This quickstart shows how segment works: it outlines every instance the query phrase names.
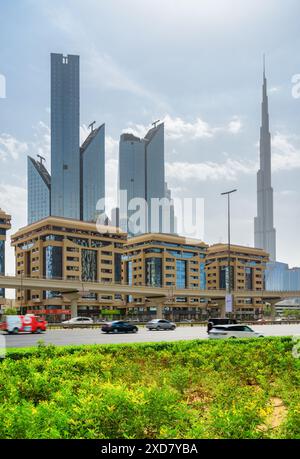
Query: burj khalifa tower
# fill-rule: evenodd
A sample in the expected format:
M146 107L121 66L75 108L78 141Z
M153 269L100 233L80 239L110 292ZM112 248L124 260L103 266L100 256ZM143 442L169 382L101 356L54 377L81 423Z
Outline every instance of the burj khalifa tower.
M260 168L257 174L257 216L254 221L254 233L255 247L264 249L270 254L270 261L276 262L276 231L274 227L273 208L273 189L271 185L271 137L269 129L269 115L268 106L267 83L264 63L263 80L262 120L260 131Z

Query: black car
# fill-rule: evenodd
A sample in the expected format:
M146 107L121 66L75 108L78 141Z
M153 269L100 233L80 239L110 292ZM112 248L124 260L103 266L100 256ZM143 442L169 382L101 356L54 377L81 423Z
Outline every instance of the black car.
M135 333L138 331L138 327L135 325L125 321L112 321L114 322L109 322L104 324L101 329L103 332L108 333L118 333L120 332L125 333L132 332L130 333Z
M236 319L222 318L210 318L209 320L208 318L207 329L207 334L214 326L215 325L224 325L237 324L237 320Z

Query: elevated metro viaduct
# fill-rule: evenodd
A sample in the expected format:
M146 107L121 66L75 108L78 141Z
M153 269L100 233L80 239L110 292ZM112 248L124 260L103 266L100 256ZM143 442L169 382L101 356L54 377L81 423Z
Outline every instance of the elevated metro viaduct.
M225 305L226 290L202 290L190 288L184 289L161 287L139 286L132 286L124 284L74 281L58 279L50 279L32 278L16 276L0 276L0 288L17 289L28 289L58 291L66 298L70 301L72 318L77 316L77 307L78 299L84 294L90 293L107 294L113 294L117 293L124 296L132 296L136 298L143 298L147 307L154 306L157 308L157 318L162 317L163 307L176 297L184 296L187 297L197 297L215 301L223 306L223 315L225 314L224 303ZM245 290L232 291L233 299L254 298L260 298L266 303L273 305L282 299L300 297L300 291L283 291ZM124 309L134 307L133 303L125 303L120 300L120 308ZM182 308L186 307L183 302L178 305Z

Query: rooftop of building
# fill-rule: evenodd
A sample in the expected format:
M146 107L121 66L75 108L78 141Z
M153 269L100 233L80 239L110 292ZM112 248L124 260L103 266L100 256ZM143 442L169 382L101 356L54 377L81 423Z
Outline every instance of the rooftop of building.
M11 219L11 215L7 214L5 211L0 208L0 220L4 221L6 223L0 223L3 227L4 224L7 228L9 227L10 229L11 225L10 226Z
M141 138L138 137L131 133L122 133L120 139L123 141L139 141L140 143L141 139Z
M148 131L146 135L145 134L145 138L149 143L155 135L160 129L164 128L164 124L163 122L161 123L156 125Z
M0 208L0 218L4 218L11 219L11 215L7 214L5 211Z
M36 169L39 173L46 185L47 185L49 189L51 185L51 177L49 173L46 168L42 162L43 161L38 161L33 158L29 156L28 157L28 158L32 163Z
M139 244L152 243L152 242L167 243L179 244L189 246L194 246L202 248L207 248L208 244L198 239L191 238L187 238L184 236L174 234L160 233L147 233L142 235L134 236L129 238L126 244L128 246Z
M240 253L257 255L261 256L268 257L269 255L266 251L260 248L258 248L246 246L234 244L231 244L230 247L231 252L236 252ZM208 252L207 250L209 256L210 255L220 252L228 252L228 244L226 243L217 243L210 246L209 245Z
M124 240L127 236L127 234L117 227L113 226L99 225L93 222L88 222L62 217L50 216L43 219L33 223L21 228L15 233L11 236L12 242L17 239L26 237L26 235L32 235L32 233L42 231L45 227L50 226L60 227L66 230L70 229L71 230L75 229L79 231L89 231L95 233L99 233L99 235L107 234L110 235L116 235Z
M122 141L140 141L138 142L145 140L148 142L150 142L155 135L160 129L164 127L164 123L160 123L149 130L146 134L144 138L141 138L137 136L132 133L123 133L120 138L121 138Z
M104 122L103 124L96 128L91 131L85 140L82 144L80 148L80 152L83 153L92 142L93 140L97 135L105 126Z

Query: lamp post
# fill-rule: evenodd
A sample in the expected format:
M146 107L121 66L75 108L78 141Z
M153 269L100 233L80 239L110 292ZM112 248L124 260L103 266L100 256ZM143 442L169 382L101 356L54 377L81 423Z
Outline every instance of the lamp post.
M228 220L228 274L227 291L227 295L231 295L232 288L231 281L231 225L230 216L231 218L230 211L230 195L238 190L236 189L221 193L222 196L226 195L227 197ZM225 317L226 310L224 311L224 315Z

